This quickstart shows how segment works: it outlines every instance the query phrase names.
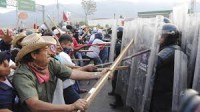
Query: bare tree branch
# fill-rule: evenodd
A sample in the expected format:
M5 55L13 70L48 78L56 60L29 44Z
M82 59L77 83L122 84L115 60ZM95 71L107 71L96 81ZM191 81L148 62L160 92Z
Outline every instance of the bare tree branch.
M87 20L87 16L90 15L94 14L94 13L96 10L96 2L93 0L82 0L81 4L84 11L86 18L86 22Z

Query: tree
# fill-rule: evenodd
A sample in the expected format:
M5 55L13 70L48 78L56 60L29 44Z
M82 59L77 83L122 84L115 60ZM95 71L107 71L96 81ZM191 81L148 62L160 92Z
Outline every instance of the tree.
M81 26L85 25L86 24L85 21L80 21L79 24Z
M94 14L94 13L96 10L96 2L93 0L82 0L81 4L85 14L85 21L87 25L88 21L88 16Z

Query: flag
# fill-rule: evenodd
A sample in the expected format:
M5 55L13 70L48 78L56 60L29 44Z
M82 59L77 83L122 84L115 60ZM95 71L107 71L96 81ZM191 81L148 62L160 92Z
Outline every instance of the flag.
M69 14L68 13L66 14L63 10L63 21L65 22L69 21Z

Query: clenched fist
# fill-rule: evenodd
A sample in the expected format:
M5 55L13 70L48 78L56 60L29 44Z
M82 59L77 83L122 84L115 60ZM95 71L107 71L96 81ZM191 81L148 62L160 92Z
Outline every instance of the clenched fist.
M84 111L88 108L88 104L86 100L82 99L77 100L74 104L73 102L72 106L74 107L74 110L79 110Z

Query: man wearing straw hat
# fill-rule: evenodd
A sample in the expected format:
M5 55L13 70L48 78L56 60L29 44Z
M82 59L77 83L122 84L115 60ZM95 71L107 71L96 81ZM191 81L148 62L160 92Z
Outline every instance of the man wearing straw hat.
M16 62L20 64L15 72L15 74L13 78L13 82L14 86L16 89L20 99L20 101L22 104L23 110L26 112L32 111L65 112L80 110L84 111L85 110L87 109L87 103L85 100L81 99L72 104L68 105L61 105L51 104L53 99L53 95L55 90L57 78L60 78L61 80L65 80L69 78L71 79L78 80L82 80L95 79L99 78L108 71L106 70L98 74L90 73L77 70L73 70L61 64L61 63L54 59L50 58L49 54L48 53L48 46L56 43L54 39L52 39L52 37L45 36L41 36L37 34L31 34L23 39L21 43L23 47L17 55L16 60Z
M21 32L21 33L15 35L13 40L12 41L13 48L11 50L11 60L14 61L15 61L15 58L17 54L20 50L22 47L21 42L23 39L24 38L27 36L25 32Z
M15 35L13 40L12 41L13 48L14 47L21 49L22 48L21 43L21 42L23 39L24 38L27 36L25 32L23 32Z

